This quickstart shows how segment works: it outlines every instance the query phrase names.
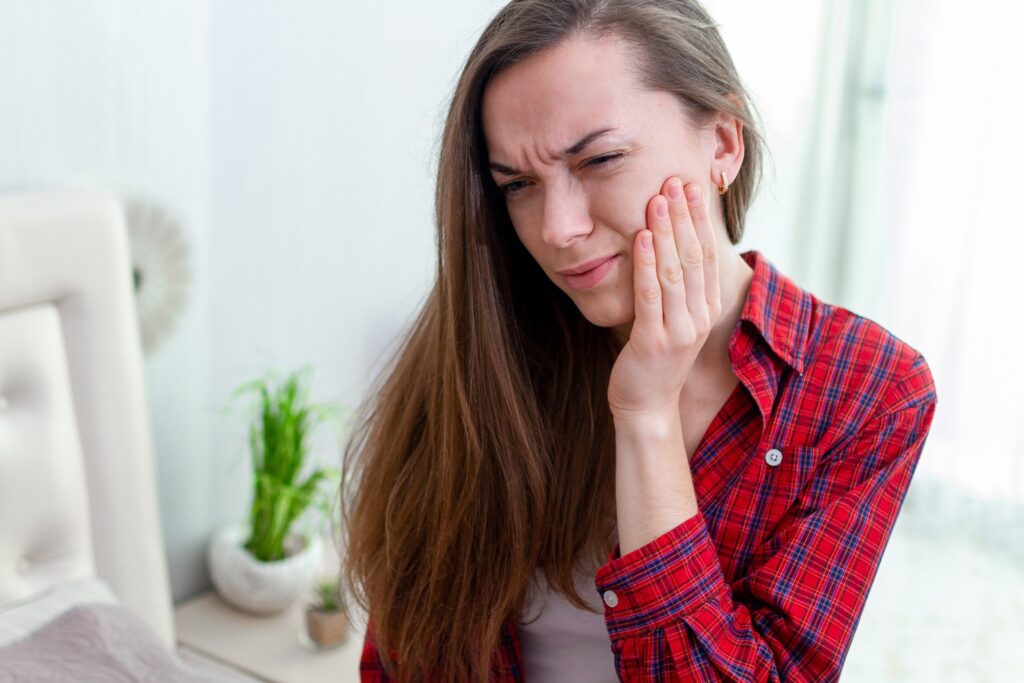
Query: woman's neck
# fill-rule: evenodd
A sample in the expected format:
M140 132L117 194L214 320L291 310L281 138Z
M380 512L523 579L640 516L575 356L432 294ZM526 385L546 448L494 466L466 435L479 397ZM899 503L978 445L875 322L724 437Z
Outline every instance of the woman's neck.
M694 364L693 373L702 374L731 370L728 345L733 332L739 323L753 277L754 271L737 251L730 249L725 252L729 256L720 261L719 267L722 314L712 329Z

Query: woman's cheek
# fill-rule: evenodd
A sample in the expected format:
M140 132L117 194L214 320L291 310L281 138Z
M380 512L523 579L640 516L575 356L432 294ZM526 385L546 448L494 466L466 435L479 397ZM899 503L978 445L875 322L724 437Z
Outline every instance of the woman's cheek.
M603 223L625 236L630 237L646 226L646 205L658 190L649 193L647 185L631 174L611 178L597 186L593 204L595 223Z

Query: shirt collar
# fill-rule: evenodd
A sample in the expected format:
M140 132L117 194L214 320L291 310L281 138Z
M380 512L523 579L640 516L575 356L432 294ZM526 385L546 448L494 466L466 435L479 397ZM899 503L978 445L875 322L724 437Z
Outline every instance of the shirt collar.
M758 250L750 250L740 254L754 271L748 294L741 315L741 320L747 320L755 327L764 341L776 356L800 374L804 371L810 331L810 322L814 305L814 297L783 274Z

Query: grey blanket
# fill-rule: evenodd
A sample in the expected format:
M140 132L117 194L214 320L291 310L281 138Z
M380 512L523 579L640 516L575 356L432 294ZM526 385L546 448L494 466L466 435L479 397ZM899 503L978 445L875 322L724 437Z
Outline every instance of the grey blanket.
M114 604L87 604L68 609L23 639L0 648L0 683L135 683L139 682L168 683L220 683L245 679L211 674L188 664L161 643L142 619L125 607Z

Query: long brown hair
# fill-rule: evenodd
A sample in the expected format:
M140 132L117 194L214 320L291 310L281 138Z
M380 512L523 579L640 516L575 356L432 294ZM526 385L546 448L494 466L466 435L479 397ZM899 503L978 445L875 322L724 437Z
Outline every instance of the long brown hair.
M370 615L372 636L390 673L400 681L418 681L440 672L448 680L486 680L505 620L521 614L528 585L536 570L578 607L588 608L576 591L572 573L581 566L594 573L614 546L614 431L606 396L610 371L621 348L610 329L594 327L548 278L517 239L501 195L489 175L481 118L482 92L497 72L570 36L622 35L637 49L639 74L646 87L676 93L697 122L720 110L744 122L745 159L742 172L732 182L722 208L730 241L737 243L758 180L762 149L748 99L714 23L695 0L514 0L499 11L472 50L453 94L442 138L436 188L437 278L418 316L361 408L358 425L345 449L342 513L347 541L344 570L351 594Z

